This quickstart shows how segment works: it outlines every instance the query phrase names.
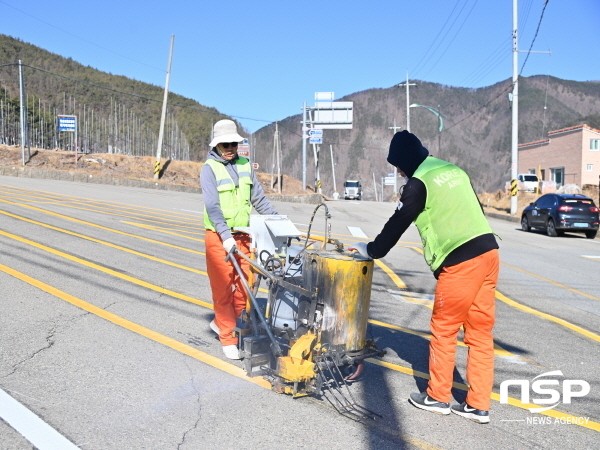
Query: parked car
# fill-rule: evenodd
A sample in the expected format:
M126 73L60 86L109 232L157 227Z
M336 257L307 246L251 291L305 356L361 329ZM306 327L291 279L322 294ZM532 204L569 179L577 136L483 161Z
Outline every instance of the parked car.
M592 239L596 237L599 226L599 210L591 198L578 194L559 194L553 193L543 195L523 210L521 221L522 231L528 231L532 228L545 229L548 235L553 237L563 235L565 231L574 232L584 232L587 238Z
M537 175L533 174L519 174L517 180L518 178L518 189L531 192L538 192L538 187L539 181Z

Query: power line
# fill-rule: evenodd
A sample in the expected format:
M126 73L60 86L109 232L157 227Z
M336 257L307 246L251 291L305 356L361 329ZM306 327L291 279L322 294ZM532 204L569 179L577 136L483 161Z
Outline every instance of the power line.
M469 0L465 0L465 2L460 10L454 19L452 23L436 47L423 64L423 66L425 66L433 56L443 42L443 41L454 26L454 25L462 13L462 12L468 3ZM413 73L413 77L414 77L418 74L417 73ZM425 77L420 77L423 78Z
M418 74L419 66L423 60L427 55L433 46L445 27L448 22L452 16L456 8L460 2L462 0L457 0L450 14L436 36L433 40L429 47L424 54L415 67L411 72L415 76Z
M480 111L491 103L497 99L502 95L514 89L514 84L516 83L511 83L509 89L504 90L496 97L485 104L469 115L447 128L447 131L475 114ZM522 73L529 56L534 43L536 39L541 25L545 10L550 0L546 0L542 11L540 17L536 31L525 60L518 76L520 77Z
M479 0L475 0L474 4L473 5L457 31L450 42L446 47L442 54L441 54L433 65L429 70L423 77L424 79L439 62L441 58L445 55L448 49L452 44L462 29L465 23L471 14L478 1Z
M543 7L537 27L534 37L532 41L526 57L521 69L520 73L519 71L519 76L521 76L531 52L531 50L536 39L541 25L545 10L550 0L546 0Z
M469 74L458 84L466 86L469 85L471 80L479 77L479 73L484 71L489 68L488 61L496 59L500 53L504 52L508 52L509 48L506 44L511 40L507 36L502 42L486 59Z
M124 55L118 53L114 51L90 41L81 37L70 32L60 28L50 23L36 17L1 0L0 3L5 5L18 11L26 15L47 25L65 33L104 50L126 59L162 72L167 72L163 69L161 69L136 60Z
M117 90L113 88L92 83L82 80L56 73L40 68L22 63L22 66L50 74L61 78L109 91L124 95L128 95L134 97L154 102L162 103L162 100L152 98L137 94ZM270 123L274 121L263 119L252 118L226 114L215 109L201 108L203 107L182 105L171 103L172 108L178 107L184 109L191 109L206 113L227 116L239 119L256 121ZM10 64L5 64L6 66L11 65L17 65L15 62Z

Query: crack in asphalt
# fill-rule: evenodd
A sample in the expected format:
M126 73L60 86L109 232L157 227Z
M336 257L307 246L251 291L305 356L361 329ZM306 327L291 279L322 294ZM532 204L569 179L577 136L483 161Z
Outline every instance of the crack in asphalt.
M12 365L12 369L9 373L4 375L0 376L0 378L7 378L14 374L18 369L22 365L36 357L37 355L46 350L51 348L55 344L54 336L56 332L58 326L55 322L47 334L45 339L47 345L36 350L32 354L18 362Z
M187 435L195 430L198 426L201 420L201 414L202 408L200 402L201 397L200 392L197 388L194 382L193 372L190 366L186 360L184 363L188 369L190 373L192 386L197 395L196 402L197 400L198 406L197 418L192 427L187 430L183 433L181 441L177 445L178 450L184 445Z

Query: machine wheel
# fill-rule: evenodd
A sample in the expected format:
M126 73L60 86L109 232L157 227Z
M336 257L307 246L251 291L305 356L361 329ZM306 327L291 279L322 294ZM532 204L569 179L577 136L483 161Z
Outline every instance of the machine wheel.
M597 235L597 230L590 230L585 232L586 238L591 239L595 239Z
M550 218L547 223L547 235L551 237L555 237L558 236L558 233L555 227L554 219Z
M344 372L345 373L349 373L348 375L344 376L344 379L349 381L356 380L361 374L364 368L364 361L359 361L352 365L353 366L348 366Z
M529 232L531 229L526 215L523 215L522 217L521 224L522 230L526 232Z

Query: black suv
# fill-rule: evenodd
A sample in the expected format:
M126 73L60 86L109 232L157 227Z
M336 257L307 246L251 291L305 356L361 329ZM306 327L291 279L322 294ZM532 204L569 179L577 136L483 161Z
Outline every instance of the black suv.
M592 199L583 195L575 194L553 194L543 195L523 210L521 221L522 231L528 231L532 228L545 229L548 235L553 237L563 235L565 231L574 232L584 232L587 238L592 239L596 237L599 226L599 210L595 205Z

